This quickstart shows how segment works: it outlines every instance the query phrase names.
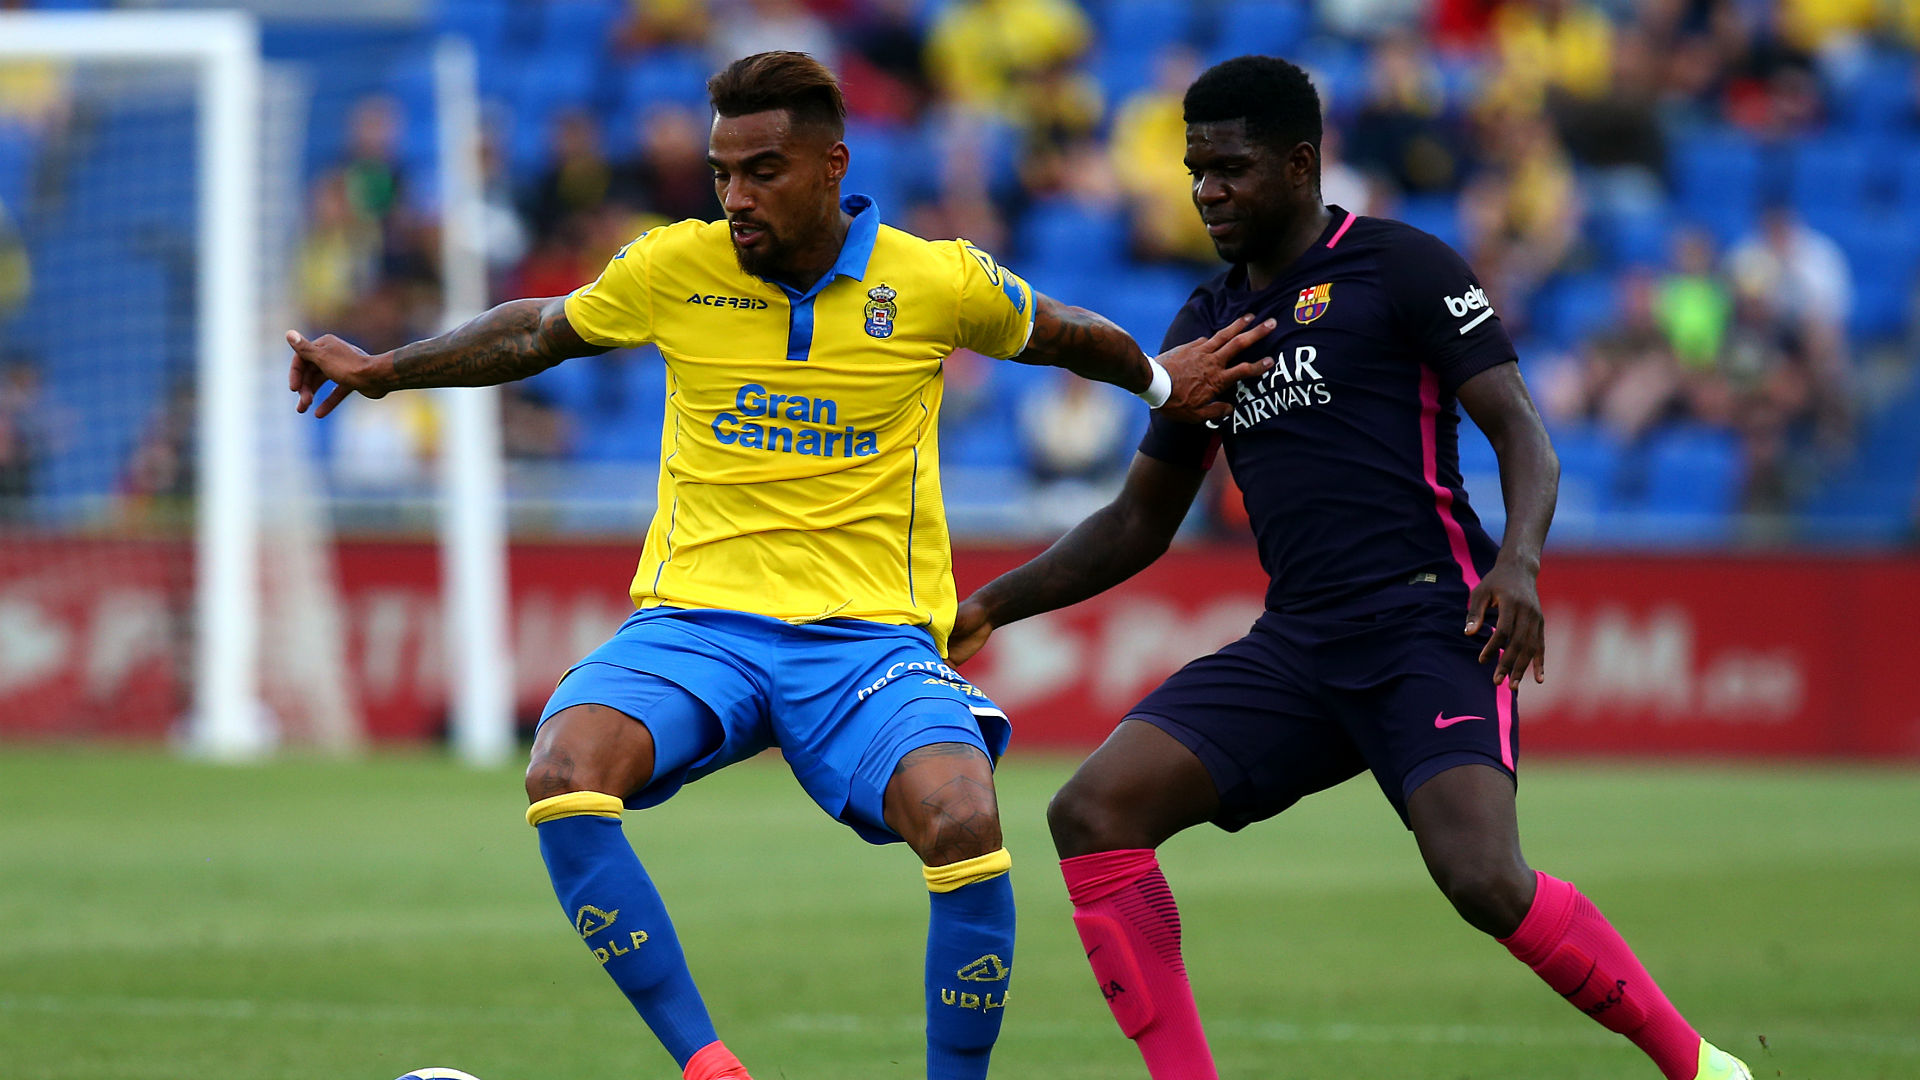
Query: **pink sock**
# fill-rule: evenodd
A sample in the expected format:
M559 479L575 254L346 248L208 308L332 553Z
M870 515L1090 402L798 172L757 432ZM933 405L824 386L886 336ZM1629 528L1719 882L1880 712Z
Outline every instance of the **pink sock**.
M1609 1030L1626 1036L1653 1060L1668 1080L1694 1080L1699 1061L1700 1036L1674 1008L1627 945L1596 907L1571 884L1538 872L1536 897L1517 931L1500 942L1574 1006Z
M1075 909L1073 918L1098 984L1124 1034L1137 1043L1153 1080L1217 1080L1217 1073L1200 1023L1181 953L1181 926L1177 907L1152 849L1128 849L1062 859L1062 871Z

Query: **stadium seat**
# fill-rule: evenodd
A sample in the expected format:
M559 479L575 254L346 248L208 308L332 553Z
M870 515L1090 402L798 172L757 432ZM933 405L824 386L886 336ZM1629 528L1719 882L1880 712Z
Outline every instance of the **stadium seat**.
M619 74L619 99L622 108L631 114L664 102L702 108L706 105L706 81L711 72L707 61L700 53L691 50L661 49L648 52L624 65Z
M1597 332L1612 322L1619 308L1617 284L1611 274L1587 273L1561 277L1542 289L1535 302L1535 314L1541 333L1561 344L1572 344Z
M1749 230L1763 200L1763 163L1761 151L1752 139L1733 131L1703 131L1674 142L1669 151L1669 166L1680 209L1685 215L1709 228L1723 244L1734 242Z
M32 134L22 129L0 125L0 205L17 220L24 215L38 153L37 141Z
M1192 14L1194 6L1181 0L1111 0L1102 14L1099 38L1109 52L1141 58L1149 58L1168 42L1192 40Z
M1123 265L1127 254L1128 227L1122 212L1116 208L1094 207L1061 199L1035 204L1020 223L1018 233L1019 264L1036 272L1043 268L1082 271Z
M1603 512L1616 505L1621 456L1617 441L1602 428L1587 424L1553 426L1550 436L1561 466L1561 503L1588 517Z
M846 140L850 150L848 173L842 187L843 193L865 193L875 199L884 220L897 218L905 209L903 176L908 170L908 161L912 156L907 134L898 129L879 125L854 122L848 125Z
M622 13L623 4L606 0L547 0L540 8L541 18L540 41L547 51L574 51L585 54L597 54L605 50L615 24Z
M1792 203L1803 217L1821 227L1832 222L1836 213L1852 214L1879 201L1881 181L1888 175L1889 146L1880 139L1859 135L1833 135L1794 142L1787 152L1787 190Z
M434 21L441 32L464 35L482 55L495 55L508 40L511 18L510 0L440 0Z
M1853 274L1854 306L1848 317L1852 332L1868 339L1892 338L1904 333L1908 324L1920 251L1915 246L1920 237L1920 223L1904 216L1862 212L1847 217L1831 226L1831 236L1841 246Z
M1391 217L1433 235L1449 245L1458 248L1463 240L1457 203L1452 197L1441 195L1413 195L1405 198L1391 210Z
M1590 235L1608 262L1617 268L1640 267L1663 268L1670 260L1676 224L1670 212L1663 207L1640 211L1596 211L1590 226Z
M1892 133L1910 126L1916 118L1915 72L1911 55L1890 51L1875 51L1864 57L1849 70L1843 71L1833 87L1833 109L1836 119L1852 130L1865 133Z
M1643 505L1647 510L1666 515L1699 515L1722 516L1732 513L1738 503L1742 474L1741 454L1736 437L1728 431L1697 425L1682 425L1652 433L1646 448L1646 481L1643 490Z
M1209 56L1214 62L1245 54L1291 56L1300 42L1312 29L1313 15L1308 5L1298 0L1230 0L1221 9Z

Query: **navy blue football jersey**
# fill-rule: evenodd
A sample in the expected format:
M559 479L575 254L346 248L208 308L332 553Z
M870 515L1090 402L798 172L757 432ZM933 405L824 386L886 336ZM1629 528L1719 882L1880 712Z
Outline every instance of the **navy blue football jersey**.
M1271 372L1236 387L1232 416L1212 426L1179 423L1155 414L1140 451L1163 462L1205 468L1222 448L1243 497L1270 585L1265 603L1271 611L1298 612L1339 609L1373 597L1396 598L1404 586L1431 597L1438 589L1469 591L1490 568L1498 550L1469 505L1458 467L1456 389L1470 377L1516 357L1511 340L1465 261L1439 239L1399 222L1357 216L1334 206L1327 230L1266 289L1248 291L1244 266L1237 266L1197 288L1169 327L1162 350L1214 333L1247 312L1279 320L1273 334L1244 356L1277 358Z

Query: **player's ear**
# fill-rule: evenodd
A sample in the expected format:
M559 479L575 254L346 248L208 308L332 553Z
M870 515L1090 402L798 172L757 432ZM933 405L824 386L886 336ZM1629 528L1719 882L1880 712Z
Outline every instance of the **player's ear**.
M1296 144L1288 154L1287 163L1287 173L1294 186L1316 186L1319 174L1320 156L1317 148L1308 142L1303 141Z
M840 182L847 173L851 156L849 146L843 141L837 141L827 150L827 178L832 182Z

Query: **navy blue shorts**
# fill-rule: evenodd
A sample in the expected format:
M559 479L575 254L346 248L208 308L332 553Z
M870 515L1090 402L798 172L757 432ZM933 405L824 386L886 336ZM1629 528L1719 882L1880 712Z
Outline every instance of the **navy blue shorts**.
M614 636L567 672L543 709L542 722L567 707L600 704L644 722L655 742L655 776L625 803L635 809L659 804L690 782L769 748L779 748L802 786L819 806L873 844L900 840L883 820L883 793L899 761L910 751L929 744L955 742L975 746L997 763L1012 734L1004 712L943 661L926 630L846 619L797 625L750 613L656 607L633 613Z
M1405 822L1407 799L1422 783L1448 768L1471 763L1489 764L1513 776L1518 756L1514 689L1491 682L1495 663L1477 660L1489 632L1463 636L1464 607L1450 603L1426 603L1352 616L1263 614L1246 636L1183 667L1128 713L1167 732L1195 753L1211 775L1221 802L1215 823L1230 832L1277 814L1302 798L1369 770Z

